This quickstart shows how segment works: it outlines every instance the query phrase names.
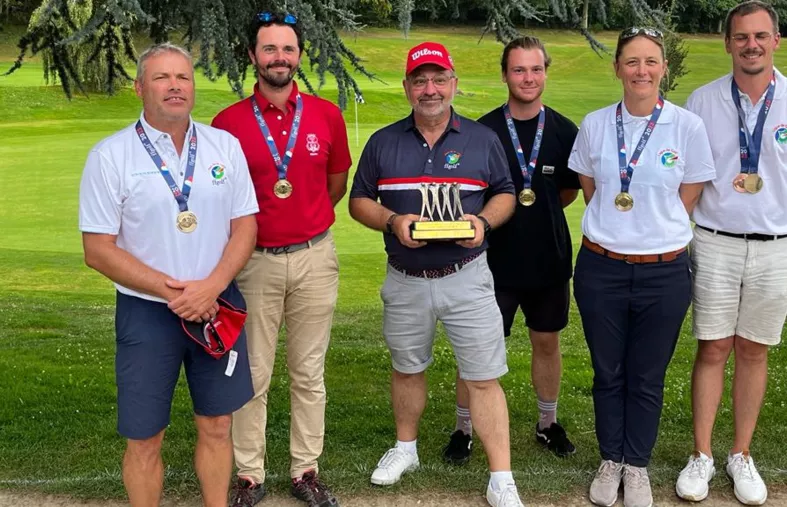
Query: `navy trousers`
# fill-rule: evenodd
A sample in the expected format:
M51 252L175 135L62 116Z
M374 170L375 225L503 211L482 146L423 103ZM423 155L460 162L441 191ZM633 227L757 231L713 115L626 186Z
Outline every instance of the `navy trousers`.
M689 257L685 252L673 261L649 264L632 264L602 256L582 246L577 258L574 279L574 291L594 369L593 391L596 433L602 459L642 467L648 465L657 437L662 406L665 373L676 346L681 326L691 301L691 277Z

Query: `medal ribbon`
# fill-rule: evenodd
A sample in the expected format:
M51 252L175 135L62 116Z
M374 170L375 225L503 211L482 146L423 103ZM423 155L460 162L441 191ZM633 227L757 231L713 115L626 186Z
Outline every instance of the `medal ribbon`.
M261 132L267 143L270 152L272 156L278 172L278 179L286 179L287 170L290 163L297 138L303 109L303 105L301 97L299 93L296 97L296 108L289 139L286 146L284 159L282 159L270 131L263 117L257 102L256 97L252 94L251 103L255 117Z
M664 105L664 99L660 96L658 101L651 113L651 117L632 155L631 160L627 163L626 159L627 155L626 151L622 113L622 102L619 103L616 110L616 128L618 149L619 169L622 193L627 193L629 188L635 167L656 126Z
M754 132L750 134L745 120L746 116L742 109L738 87L734 79L732 79L731 88L732 97L738 112L741 168L741 173L753 174L757 174L760 154L761 144L765 121L771 107L775 92L776 78L775 71L766 92L764 103L759 113L755 127Z
M509 107L507 102L503 107L503 111L511 140L514 148L524 180L524 188L527 189L531 188L532 182L532 175L535 171L542 141L545 124L545 107L542 105L539 113L537 130L529 159L529 163L526 163L523 152Z
M138 120L135 129L140 140L152 160L159 170L170 189L178 204L180 212L188 211L188 201L193 181L193 175L196 163L197 145L197 140L196 125L192 126L189 142L187 166L182 191L178 186L165 163L160 156L148 137L140 120Z

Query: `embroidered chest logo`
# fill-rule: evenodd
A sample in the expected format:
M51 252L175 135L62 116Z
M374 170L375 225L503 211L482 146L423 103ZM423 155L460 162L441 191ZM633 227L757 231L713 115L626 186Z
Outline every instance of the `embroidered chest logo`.
M306 147L312 156L316 156L319 152L320 148L319 140L316 134L311 133L307 135L306 142Z
M777 143L782 144L787 144L787 125L782 124L775 127L774 130L774 136Z
M461 153L452 150L445 153L445 163L444 168L450 170L455 169L459 166L461 157Z
M225 184L227 181L225 175L225 166L219 163L215 163L210 166L210 171L213 178L212 185L216 186Z
M671 168L677 164L679 160L679 156L675 150L668 149L660 152L659 155L659 159L661 163L664 167Z

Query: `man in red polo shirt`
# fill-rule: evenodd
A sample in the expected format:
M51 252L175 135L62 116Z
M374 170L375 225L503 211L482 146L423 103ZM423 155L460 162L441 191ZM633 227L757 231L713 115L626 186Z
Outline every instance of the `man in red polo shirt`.
M290 438L292 494L312 507L338 506L336 499L317 477L317 460L323 450L325 401L324 365L338 289L338 261L329 227L335 222L334 207L345 194L351 161L345 124L339 109L332 103L300 92L293 78L299 65L304 43L295 15L263 12L255 16L249 29L249 56L258 76L253 95L219 112L212 125L228 131L240 140L259 201L257 248L237 280L248 305L247 336L255 397L234 415L232 432L238 476L231 503L233 507L252 507L265 496L264 469L267 399L279 331L283 322L287 331L287 365L290 378L291 412Z

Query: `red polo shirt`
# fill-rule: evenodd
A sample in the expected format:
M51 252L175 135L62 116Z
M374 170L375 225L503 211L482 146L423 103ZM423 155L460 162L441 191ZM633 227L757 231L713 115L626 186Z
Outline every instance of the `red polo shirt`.
M349 171L351 160L345 123L338 106L328 101L302 92L303 112L297 139L287 171L287 178L293 186L291 197L284 199L276 197L273 190L278 174L272 155L256 121L251 104L251 96L222 110L213 120L212 126L229 132L239 140L248 163L260 210L257 216L258 232L257 245L264 247L286 246L306 241L327 230L335 222L335 214L327 189L327 175ZM286 113L278 109L263 96L255 83L254 94L280 154L283 159L293 120L298 89L294 81L292 92L288 100Z

